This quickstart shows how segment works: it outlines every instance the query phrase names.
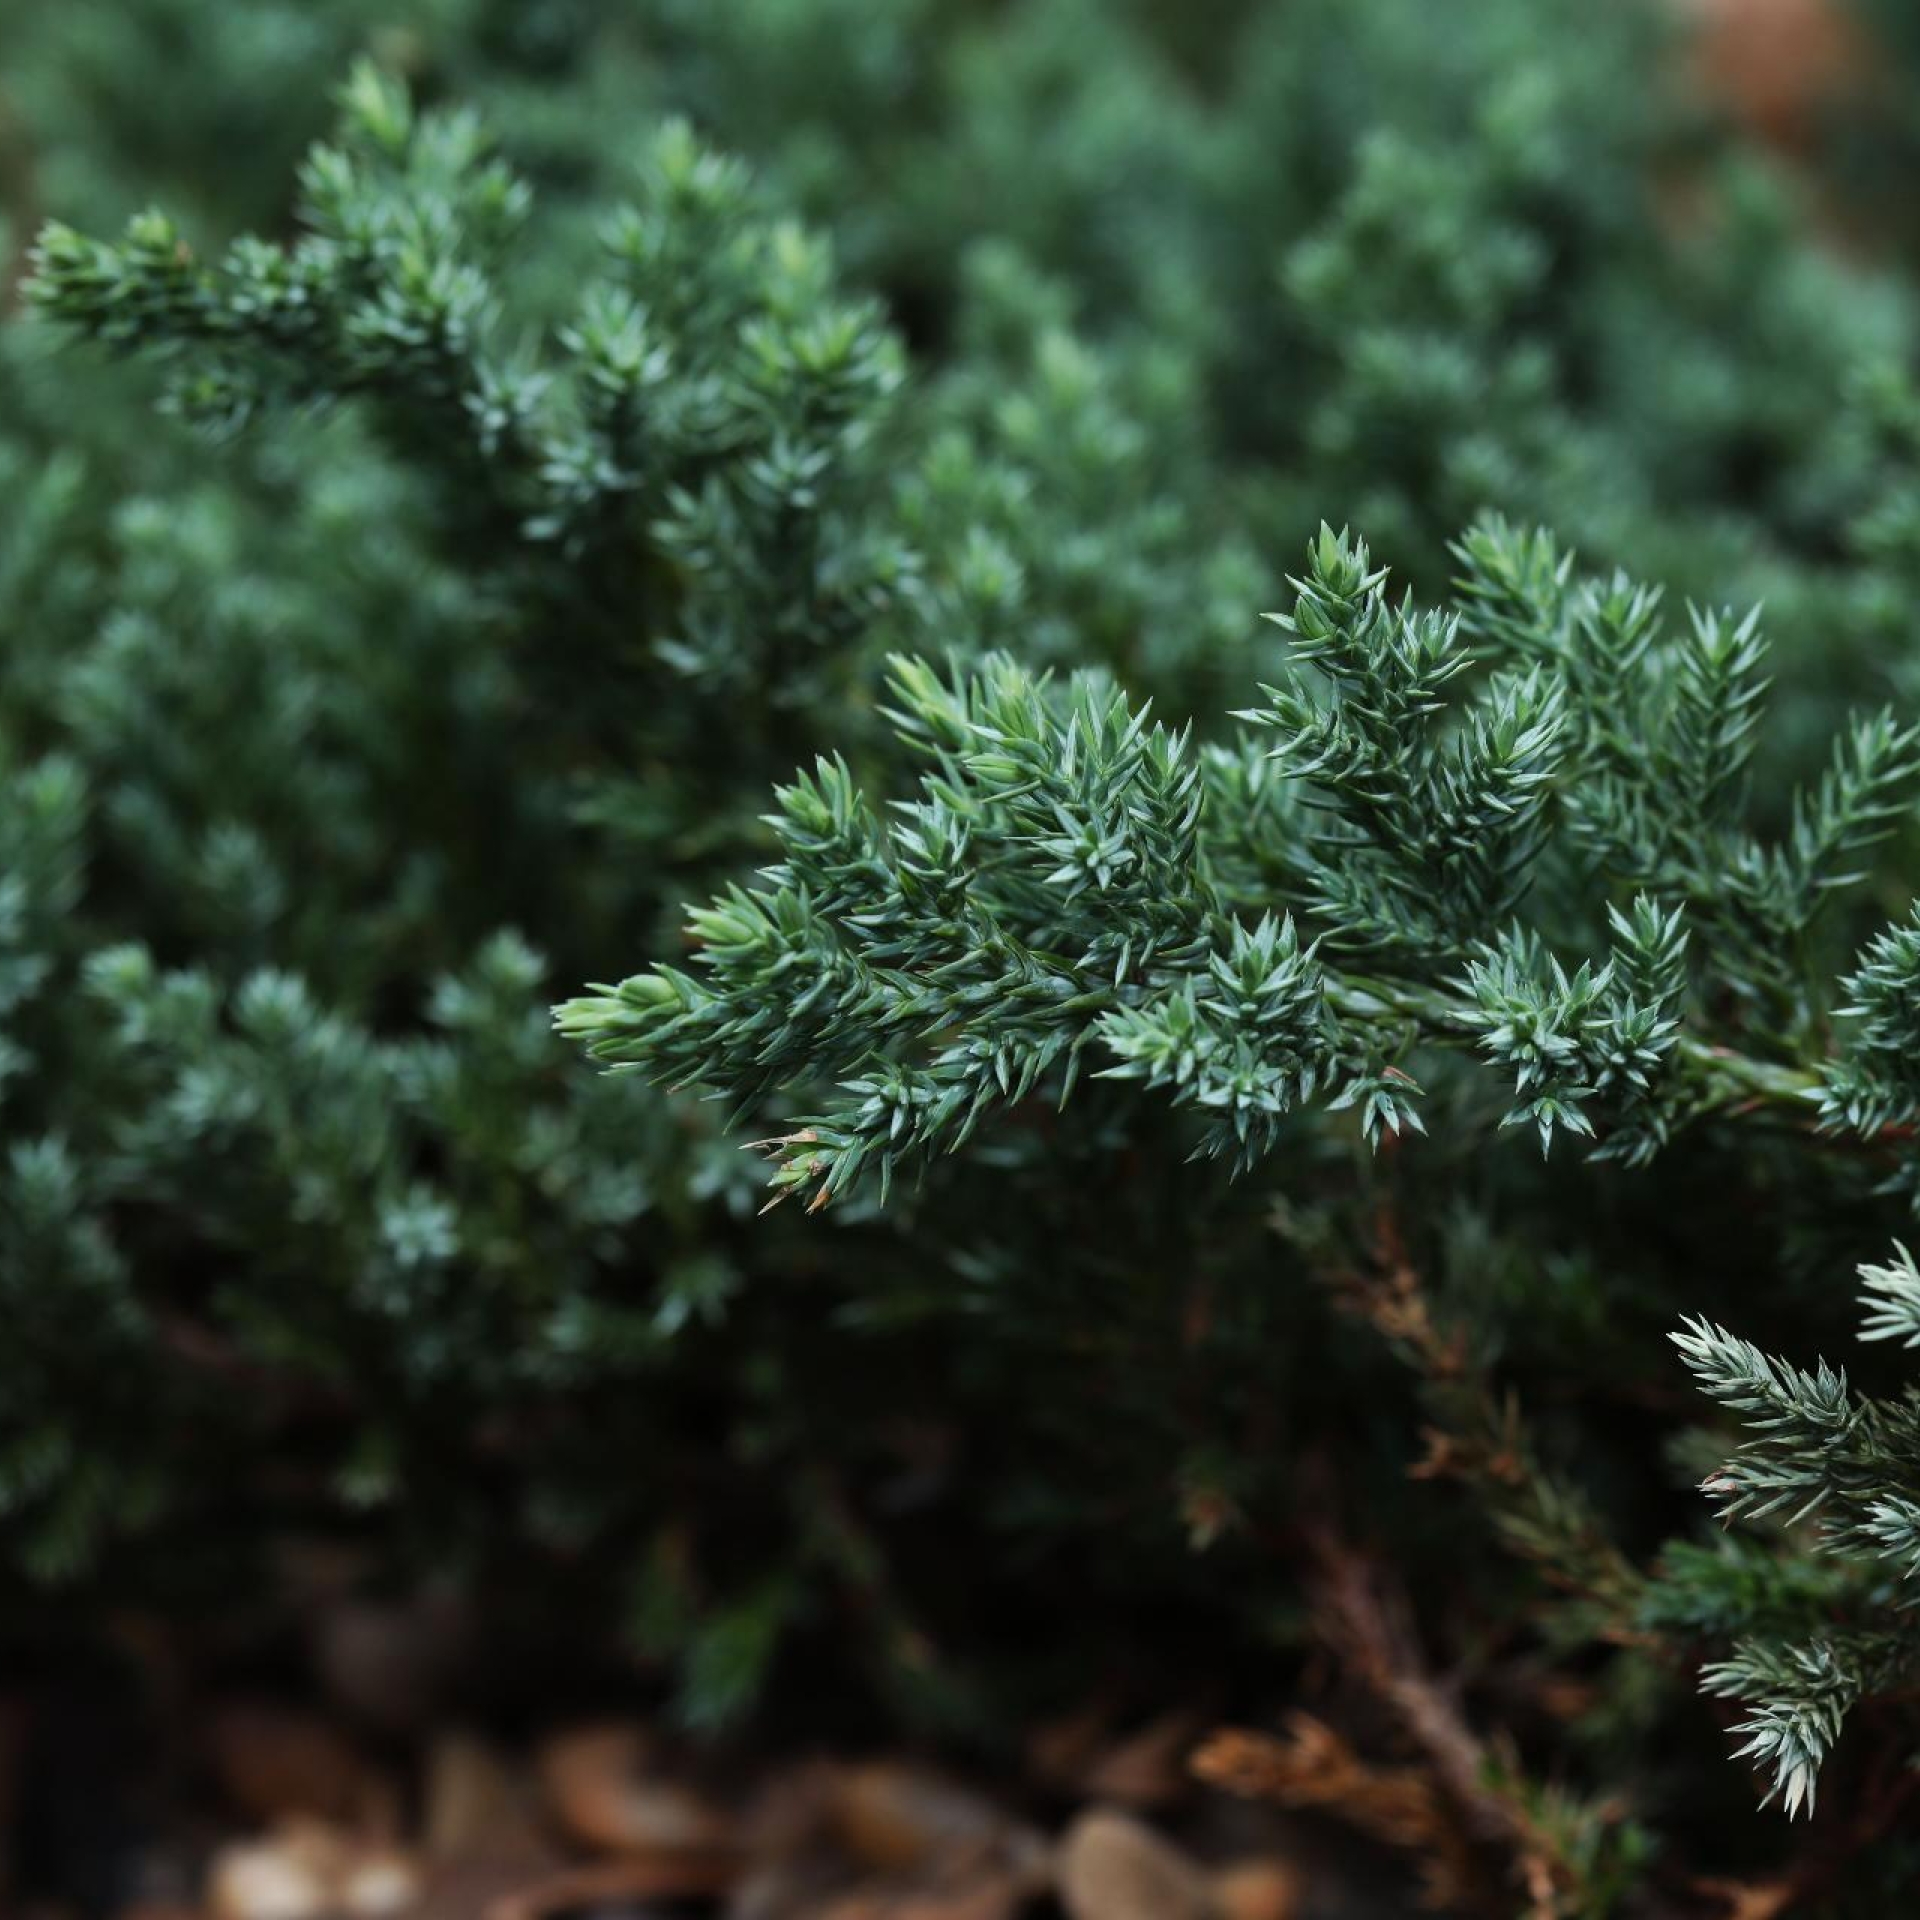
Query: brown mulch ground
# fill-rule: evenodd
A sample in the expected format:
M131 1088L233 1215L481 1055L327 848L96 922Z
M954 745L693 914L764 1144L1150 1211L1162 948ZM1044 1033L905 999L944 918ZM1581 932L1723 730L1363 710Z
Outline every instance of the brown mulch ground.
M1404 1909L1358 1900L1352 1861L1293 1812L1198 1778L1192 1761L1208 1730L1190 1714L1119 1726L1097 1707L1038 1731L1001 1781L967 1780L916 1758L807 1754L765 1762L712 1759L632 1718L562 1725L516 1748L452 1727L394 1749L335 1712L238 1696L200 1706L161 1787L147 1781L136 1798L146 1817L130 1825L106 1754L98 1759L101 1805L63 1808L64 1844L119 1881L121 1892L50 1896L0 1909L32 1920L490 1920L1188 1920L1338 1920ZM11 1783L17 1868L43 1873L47 1835L33 1831L35 1796L16 1765ZM17 1762L30 1744L19 1712L3 1720ZM67 1773L65 1802L90 1775L86 1759Z

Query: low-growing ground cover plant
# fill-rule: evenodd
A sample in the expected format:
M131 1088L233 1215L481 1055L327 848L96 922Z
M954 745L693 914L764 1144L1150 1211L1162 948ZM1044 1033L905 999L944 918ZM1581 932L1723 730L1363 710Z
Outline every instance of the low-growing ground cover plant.
M30 216L49 210L4 339L0 663L0 1268L14 1336L0 1362L0 1507L19 1645L114 1601L219 1616L315 1538L346 1548L370 1589L452 1585L490 1646L571 1642L582 1666L633 1663L692 1724L910 1725L984 1752L1116 1670L1140 1699L1194 1689L1275 1723L1330 1652L1357 1738L1434 1770L1475 1855L1426 1862L1452 1904L1498 1902L1514 1861L1540 1912L1658 1911L1694 1876L1750 1871L1869 1904L1902 1883L1914 1450L1909 1384L1870 1347L1854 1381L1801 1359L1852 1340L1845 1276L1865 1263L1873 1338L1907 1335L1920 950L1911 915L1916 767L1914 294L1894 255L1837 255L1786 181L1701 108L1655 12L1490 4L1461 25L1388 7L910 6L884 22L836 1L440 11L418 28L271 6L207 57L204 110L137 113L139 61L197 14L156 0L114 27L65 11L0 26L37 103ZM340 62L374 35L292 192L224 180L211 102L242 100L291 167ZM1209 1764L1300 1801L1307 1747L1248 1738ZM1817 1823L1805 1853L1723 1757L1732 1719L1767 1792ZM1668 1340L1757 1439L1734 1457ZM1383 1630L1408 1593L1425 1667Z

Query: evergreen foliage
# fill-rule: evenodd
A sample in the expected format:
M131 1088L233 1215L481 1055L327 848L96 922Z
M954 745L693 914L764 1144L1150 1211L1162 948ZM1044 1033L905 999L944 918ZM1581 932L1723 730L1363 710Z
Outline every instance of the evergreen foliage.
M1903 1592L1920 1563L1920 1398L1911 1386L1897 1398L1877 1399L1852 1390L1844 1373L1820 1362L1810 1374L1779 1360L1703 1320L1675 1338L1704 1390L1738 1412L1756 1437L1704 1484L1729 1520L1779 1518L1788 1528L1818 1514L1818 1545L1843 1563L1846 1613L1805 1638L1762 1637L1738 1643L1730 1657L1705 1669L1708 1690L1754 1704L1745 1751L1766 1767L1789 1812L1812 1806L1819 1769L1849 1710L1871 1691L1892 1692L1910 1683L1915 1655ZM1920 1344L1920 1274L1905 1246L1884 1266L1862 1265L1865 1340Z
M0 1532L21 1643L124 1602L214 1613L292 1541L348 1542L370 1587L453 1581L503 1645L522 1634L637 1663L704 1727L827 1695L986 1743L1115 1669L1176 1688L1207 1671L1256 1711L1291 1698L1315 1646L1365 1668L1301 1594L1329 1579L1331 1514L1407 1588L1492 1757L1481 1783L1565 1914L1654 1911L1684 1873L1772 1872L1781 1854L1695 1688L1731 1701L1763 1791L1809 1813L1860 1912L1920 1863L1890 1825L1909 1748L1920 1457L1911 1387L1775 1360L1836 1339L1832 1276L1890 1242L1920 1199L1913 595L1920 587L1916 295L1892 248L1830 249L1789 180L1686 93L1673 22L1653 8L958 0L496 5L257 7L229 34L192 0L19 10L5 19L4 217L38 232L20 316L0 328L0 585L11 636L0 672ZM1690 1489L1725 1442L1675 1384L1662 1336L1685 1314L1684 1358L1754 1439L1706 1483L1736 1531L1712 1537ZM1870 1342L1916 1344L1920 1283L1906 1254L1866 1273ZM193 49L194 98L161 112L154 62Z
M688 929L714 984L669 967L561 1007L558 1023L604 1061L755 1104L796 1078L841 1079L843 1096L778 1140L775 1185L831 1199L876 1165L884 1188L898 1159L962 1146L985 1114L1050 1085L1064 1101L1090 1051L1108 1076L1165 1088L1204 1117L1195 1152L1250 1168L1278 1144L1281 1118L1324 1089L1334 1109L1358 1105L1368 1141L1418 1119L1415 1049L1474 1044L1514 1080L1511 1123L1606 1137L1601 1150L1647 1159L1678 1120L1760 1101L1806 1112L1822 1086L1822 1060L1794 1053L1838 997L1804 960L1819 910L1909 797L1920 734L1883 713L1854 722L1779 845L1746 834L1735 809L1763 690L1758 618L1694 612L1676 633L1661 620L1657 594L1621 576L1583 577L1544 540L1491 521L1462 542L1464 613L1393 601L1364 544L1323 526L1297 583L1286 681L1241 718L1281 736L1274 749L1247 732L1202 754L1096 678L1057 693L1002 655L944 677L918 661L897 661L892 684L901 738L932 763L915 797L873 809L837 760L777 792L782 861L693 915ZM1852 989L1863 1003L1890 999L1827 1078L1854 1131L1877 1133L1888 1105L1838 1090L1901 1072L1912 1053L1901 1006L1920 956L1910 935L1884 935ZM1658 887L1606 908L1606 928L1577 903L1607 889ZM1689 915L1716 936L1689 966ZM1566 930L1586 949L1571 965L1547 943Z

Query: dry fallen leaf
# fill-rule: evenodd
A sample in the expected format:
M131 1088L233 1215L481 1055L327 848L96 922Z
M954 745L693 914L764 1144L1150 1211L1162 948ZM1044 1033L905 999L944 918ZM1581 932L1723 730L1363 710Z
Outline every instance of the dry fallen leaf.
M963 1854L918 1872L861 1874L842 1857L817 1852L794 1859L767 1863L741 1883L726 1911L727 1920L1012 1920L1045 1885L1046 1873L1026 1871L1006 1863Z
M382 1920L413 1913L422 1895L422 1876L411 1858L390 1846L358 1841L319 1821L288 1819L265 1838L229 1845L216 1856L208 1879L211 1920Z
M1694 1881L1694 1890L1723 1903L1724 1920L1775 1920L1790 1910L1804 1890L1789 1880L1750 1882L1714 1878Z
M315 1920L326 1912L330 1889L325 1870L304 1848L271 1839L231 1844L216 1856L210 1875L209 1897L214 1920Z
M510 1766L491 1745L467 1733L449 1733L436 1740L426 1760L420 1819L421 1850L427 1865L427 1893L412 1920L475 1920L501 1900L552 1880L571 1865L538 1813L536 1789L523 1770Z
M1012 1824L1005 1813L982 1797L930 1771L912 1766L881 1762L844 1769L837 1775L831 1798L831 1820L839 1843L856 1862L879 1869L909 1868L960 1845L977 1849L995 1845L1012 1834Z
M1131 1815L1098 1808L1079 1817L1062 1840L1059 1858L1059 1894L1070 1920L1224 1920L1208 1875L1182 1851Z
M1282 1737L1226 1727L1215 1732L1192 1756L1195 1776L1222 1791L1291 1808L1327 1810L1371 1837L1420 1856L1428 1890L1437 1906L1464 1899L1475 1879L1471 1845L1457 1815L1428 1772L1415 1767L1377 1765L1364 1760L1335 1730L1309 1714L1294 1713Z
M1083 1774L1081 1788L1086 1799L1141 1809L1166 1806L1190 1790L1191 1778L1186 1759L1203 1727L1195 1715L1177 1712L1163 1715L1101 1752Z
M867 1889L839 1896L823 1907L805 1909L806 1920L1015 1920L1028 1895L1010 1875L988 1872L958 1886L939 1888L919 1887ZM794 1920L802 1920L801 1910L795 1909Z
M881 1762L845 1767L822 1763L805 1768L780 1792L769 1795L750 1824L756 1865L739 1886L727 1911L728 1920L1009 1920L1050 1883L1049 1848L1042 1837L981 1795L938 1773L910 1764Z
M1213 1882L1214 1898L1223 1920L1292 1920L1301 1907L1305 1890L1301 1872L1289 1862L1278 1859L1254 1859L1235 1863L1216 1873Z
M731 1859L684 1854L608 1861L564 1869L497 1897L484 1909L484 1920L542 1920L606 1903L633 1900L698 1898L724 1893L739 1870Z
M493 1860L521 1858L550 1864L553 1854L534 1812L532 1791L492 1746L468 1733L443 1734L433 1745L426 1759L420 1825L422 1850L431 1861L465 1860L477 1855Z
M576 1729L550 1738L541 1747L536 1766L553 1815L568 1837L587 1847L609 1853L720 1852L729 1850L736 1840L734 1823L691 1788L650 1774L656 1755L646 1733L637 1725L620 1723Z
M725 1920L816 1920L824 1904L844 1891L848 1875L844 1860L828 1851L784 1852L780 1857L759 1859L737 1884L724 1910Z

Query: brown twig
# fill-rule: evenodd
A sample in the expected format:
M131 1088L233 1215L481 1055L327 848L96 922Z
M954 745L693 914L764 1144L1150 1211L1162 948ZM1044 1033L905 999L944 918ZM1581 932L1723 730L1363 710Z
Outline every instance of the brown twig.
M1218 1730L1191 1757L1192 1772L1209 1785L1244 1798L1263 1799L1292 1810L1327 1811L1372 1838L1420 1859L1424 1901L1435 1909L1456 1906L1473 1896L1478 1876L1474 1855L1451 1809L1427 1772L1418 1767L1382 1766L1365 1761L1342 1735L1309 1713L1292 1714L1280 1737L1233 1728Z
M1422 1379L1431 1420L1423 1432L1424 1455L1408 1470L1415 1480L1454 1479L1476 1485L1485 1493L1507 1544L1533 1562L1552 1583L1598 1609L1602 1637L1619 1646L1646 1643L1632 1617L1645 1577L1615 1545L1582 1495L1544 1469L1516 1396L1498 1389L1476 1357L1464 1329L1440 1321L1388 1195L1383 1195L1375 1212L1373 1244L1366 1258L1326 1276L1341 1304L1374 1327Z
M485 1920L543 1920L581 1908L626 1900L703 1898L728 1892L742 1876L743 1858L730 1853L662 1853L565 1869L493 1901L486 1909Z
M1317 1721L1298 1715L1283 1740L1229 1728L1202 1745L1192 1764L1203 1779L1293 1806L1319 1805L1419 1856L1428 1898L1434 1905L1493 1908L1507 1901L1515 1881L1523 1890L1527 1920L1568 1920L1582 1911L1584 1876L1559 1835L1543 1823L1524 1797L1503 1783L1515 1775L1513 1763L1473 1732L1453 1690L1432 1673L1420 1648L1405 1591L1378 1560L1357 1548L1330 1521L1317 1518L1303 1531L1309 1557L1308 1600L1317 1634L1341 1668L1383 1705L1417 1757L1416 1765L1385 1768L1368 1763ZM1584 1817L1612 1826L1626 1815L1616 1799L1587 1807ZM1504 1861L1504 1876L1488 1870Z

